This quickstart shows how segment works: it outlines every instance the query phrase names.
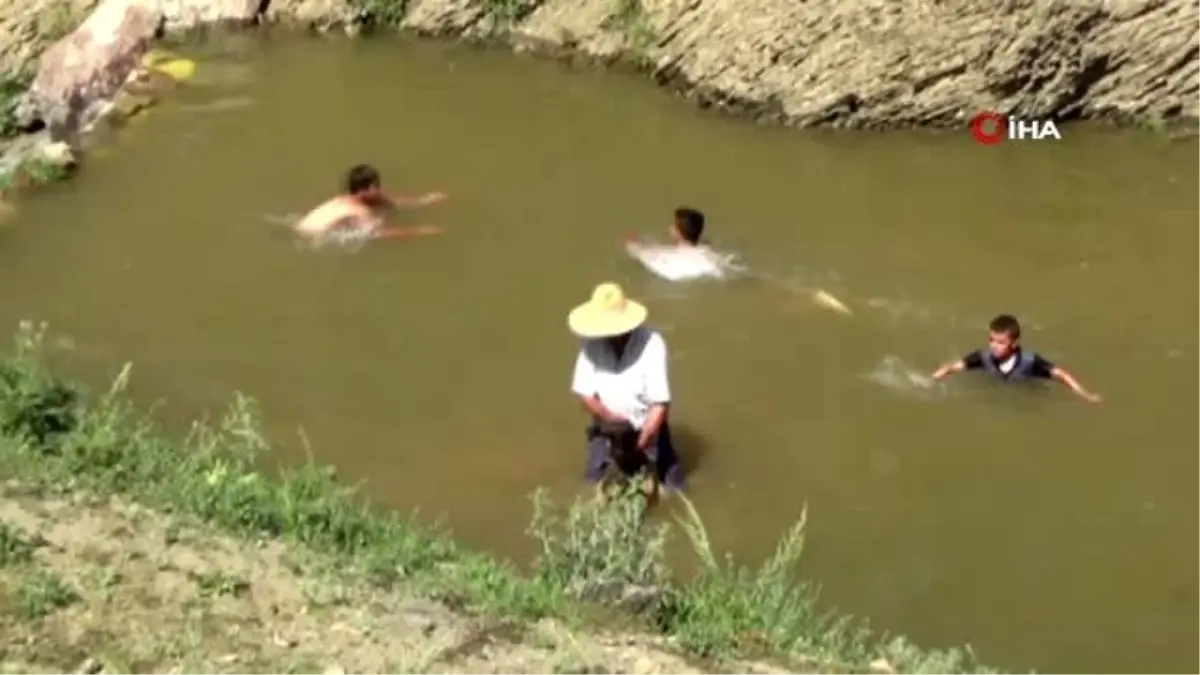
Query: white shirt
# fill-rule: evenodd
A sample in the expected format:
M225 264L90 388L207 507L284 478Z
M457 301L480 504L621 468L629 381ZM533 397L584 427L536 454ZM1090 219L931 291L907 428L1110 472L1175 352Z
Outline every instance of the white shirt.
M653 274L667 280L675 282L701 278L724 278L730 270L727 267L728 259L705 246L675 246L647 245L630 242L626 244L627 252Z
M670 399L667 365L667 350L665 341L660 334L647 328L640 328L632 334L619 362L608 343L603 340L590 340L585 342L576 360L571 388L574 393L581 396L596 396L606 407L627 418L636 429L641 429L647 420L649 408L653 405L669 403Z

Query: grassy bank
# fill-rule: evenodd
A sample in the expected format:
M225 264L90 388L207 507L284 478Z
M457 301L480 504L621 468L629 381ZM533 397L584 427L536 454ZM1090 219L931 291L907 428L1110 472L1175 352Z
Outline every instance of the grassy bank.
M365 505L324 466L268 474L259 473L269 449L257 425L252 402L239 396L223 417L211 423L197 423L182 441L167 436L126 401L127 367L108 390L91 396L49 371L40 353L41 332L23 325L10 356L0 361L0 473L7 477L0 514L0 566L4 590L0 634L28 636L6 646L7 660L37 664L37 654L26 653L51 629L70 635L63 622L101 617L105 627L133 621L146 630L184 620L200 604L261 597L262 587L280 588L283 582L246 581L273 568L307 591L291 593L295 611L280 611L281 599L240 629L241 640L281 616L313 618L328 610L395 621L397 601L432 603L449 617L440 623L485 622L491 626L560 626L578 651L609 644L615 631L625 636L612 644L639 645L659 655L681 654L689 663L747 671L749 659L762 659L760 668L838 672L980 672L967 650L922 651L903 639L874 636L856 622L819 613L814 588L794 581L793 569L801 553L802 522L784 536L775 555L759 568L744 568L712 552L695 511L674 526L642 526L640 499L623 499L606 507L584 500L560 511L536 495L530 532L541 553L529 570L464 548L439 529ZM251 657L223 631L199 629L191 647L209 656L187 660L176 644L154 658L121 660L128 669L313 670L323 662L296 658L295 638L273 634L255 642L292 655L295 663ZM141 605L122 580L178 570L184 540L200 541L197 552L227 552L186 576L190 590L182 600L154 583L156 595ZM454 671L445 649L421 651L436 631L420 627L404 654L425 654L418 663L379 662L385 670ZM702 564L700 573L685 579L671 574L664 561L664 542L675 532L690 539ZM586 672L576 660L509 664L530 672ZM126 648L105 643L132 634L123 628L84 650L68 651L89 670L92 652ZM221 567L234 549L263 562ZM396 628L373 632L380 644L403 639ZM538 640L512 638L527 650ZM205 637L220 634L219 645L208 645ZM103 550L93 561L82 550ZM141 647L164 638L142 637ZM611 662L595 667L620 672ZM679 662L660 669L678 673ZM327 630L317 641L331 643Z

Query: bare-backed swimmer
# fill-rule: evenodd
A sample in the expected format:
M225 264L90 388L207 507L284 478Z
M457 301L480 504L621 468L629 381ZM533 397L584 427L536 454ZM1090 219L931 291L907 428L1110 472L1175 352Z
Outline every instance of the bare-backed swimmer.
M626 240L625 250L654 274L669 281L677 282L704 277L724 279L738 277L752 278L792 294L807 295L816 305L846 316L854 314L849 307L824 289L798 287L788 281L760 271L751 271L734 256L718 253L708 246L703 237L706 225L706 218L703 212L693 208L682 206L675 209L669 231L672 243L666 246L645 244L635 239Z
M383 238L421 236L440 233L441 229L435 226L427 225L408 227L384 227L383 222L384 212L390 209L431 205L445 200L447 196L439 192L432 192L414 197L388 195L383 191L379 171L371 165L359 164L348 170L345 180L345 192L330 199L313 209L293 226L297 233L306 237L319 238L339 232L367 232L373 238Z

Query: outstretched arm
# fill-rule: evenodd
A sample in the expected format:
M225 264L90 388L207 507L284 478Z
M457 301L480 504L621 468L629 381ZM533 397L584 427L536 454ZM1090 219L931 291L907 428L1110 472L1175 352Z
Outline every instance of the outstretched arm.
M965 367L962 360L956 360L942 365L933 372L931 376L934 380L943 380L951 375L964 371Z
M1052 379L1065 385L1074 393L1085 400L1095 403L1101 400L1100 396L1086 389L1078 381L1070 372L1050 362L1039 355L1035 355L1031 372L1033 376L1045 379Z
M1074 393L1081 398L1092 403L1097 403L1101 401L1101 397L1097 394L1083 387L1073 375L1068 371L1060 367L1053 367L1050 371L1051 378L1067 386Z
M372 233L375 238L389 239L396 238L408 238L440 234L442 230L440 227L432 225L418 225L409 227L399 226L391 226L378 228Z
M983 366L982 355L978 350L970 353L958 360L946 363L939 367L931 376L935 380L942 380L950 376L967 370L971 370L979 368Z
M420 195L412 196L393 194L388 196L388 200L397 208L408 208L432 205L444 201L447 197L444 193L435 191Z

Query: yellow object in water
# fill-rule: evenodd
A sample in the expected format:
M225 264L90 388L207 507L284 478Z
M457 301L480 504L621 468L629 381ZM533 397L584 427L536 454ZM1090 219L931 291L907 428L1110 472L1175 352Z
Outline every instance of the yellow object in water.
M812 298L815 304L843 315L848 316L854 315L850 308L831 294L823 290L818 290L813 293Z
M169 51L157 49L151 49L144 54L140 60L141 67L161 73L178 82L192 78L196 69L196 65L194 61L180 57Z
M164 74L170 77L177 82L181 82L190 78L194 75L196 65L194 61L180 58L156 64L150 67L153 70Z

